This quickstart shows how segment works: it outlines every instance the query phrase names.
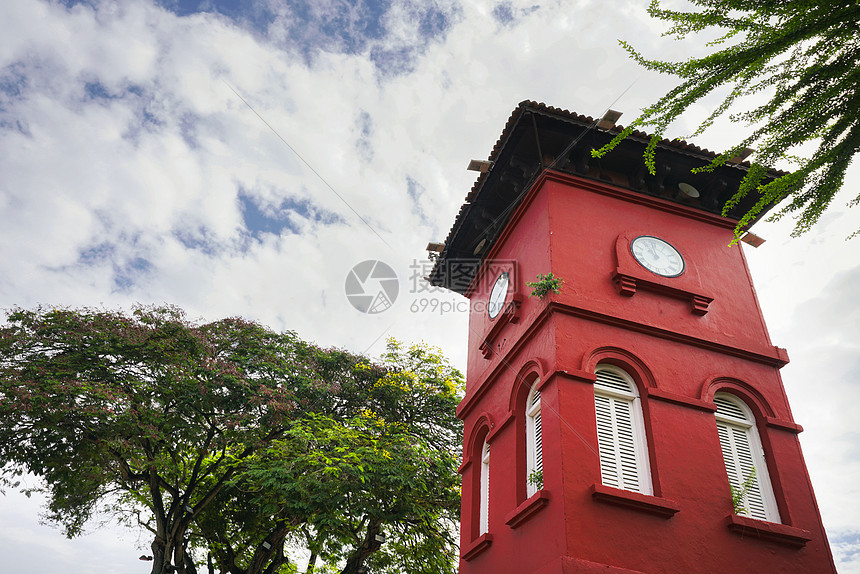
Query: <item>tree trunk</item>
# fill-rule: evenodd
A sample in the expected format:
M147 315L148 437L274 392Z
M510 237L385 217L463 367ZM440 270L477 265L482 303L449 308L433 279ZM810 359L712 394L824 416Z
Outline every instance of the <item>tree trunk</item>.
M185 574L197 574L196 566L191 555L186 548L184 551Z
M287 560L283 553L283 549L284 541L291 528L291 524L285 521L281 521L277 526L264 540L263 544L267 544L268 548L261 545L257 547L247 568L245 574L262 574L272 571L272 565L274 564L276 569ZM265 567L269 563L269 568Z
M365 559L381 547L381 543L376 540L376 535L380 533L382 521L376 520L369 524L364 540L358 548L356 548L348 558L346 564L340 574L358 574L358 569L362 566Z
M151 574L164 574L165 556L165 545L163 539L156 537L151 544L151 547L153 559L152 565Z

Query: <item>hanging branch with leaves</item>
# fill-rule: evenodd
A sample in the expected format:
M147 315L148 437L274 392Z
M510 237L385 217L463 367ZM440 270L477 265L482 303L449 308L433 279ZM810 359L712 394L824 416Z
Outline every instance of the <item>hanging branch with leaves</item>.
M793 235L803 234L816 223L842 185L847 168L860 148L860 6L857 2L821 2L817 0L690 0L702 10L689 12L662 8L658 0L652 0L647 12L652 16L672 24L665 34L680 39L705 31L723 34L707 45L720 48L705 56L676 62L647 59L626 41L619 42L638 63L648 69L680 77L682 82L652 105L604 147L591 153L601 158L637 128L651 128L654 133L645 151L645 163L653 175L656 148L670 124L703 98L727 86L729 93L692 135L698 135L727 113L730 120L756 126L750 135L697 171L712 171L746 148L755 148L755 159L736 193L723 208L724 215L751 193L758 200L736 225L737 235L769 206L788 200L771 218L776 220L790 213L798 213ZM794 171L763 184L767 171L782 163L794 164ZM728 112L746 96L770 99L745 111ZM809 146L818 146L807 158L796 156ZM852 207L860 203L860 194L849 202Z

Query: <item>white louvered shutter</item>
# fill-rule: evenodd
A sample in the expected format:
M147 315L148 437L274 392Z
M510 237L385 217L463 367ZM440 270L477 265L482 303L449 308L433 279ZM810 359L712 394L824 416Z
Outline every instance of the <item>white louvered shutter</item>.
M635 387L630 381L619 372L604 367L597 370L597 380L595 384L595 408L602 484L616 488L650 494L650 471L648 466L645 437Z
M528 463L527 474L527 479L534 472L543 472L542 449L541 393L535 389L528 402L527 409L527 459ZM536 493L538 489L536 485L529 482L527 485L527 490L529 495Z
M488 531L489 488L490 490L489 477L490 451L489 444L485 442L482 451L480 490L480 524L479 528L482 535Z
M534 470L540 472L543 470L542 455L542 431L540 405L540 392L536 391L532 406L536 409L533 416L534 440Z
M724 462L729 483L736 490L741 490L749 477L753 478L741 502L743 509L739 513L753 518L775 522L780 521L770 485L763 453L752 415L741 406L740 402L719 394L714 399L717 409L717 429Z

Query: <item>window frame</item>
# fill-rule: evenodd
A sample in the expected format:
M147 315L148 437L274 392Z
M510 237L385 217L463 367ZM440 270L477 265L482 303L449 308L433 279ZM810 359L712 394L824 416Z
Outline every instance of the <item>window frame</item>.
M480 490L478 535L486 534L489 530L489 500L490 478L490 446L485 437L482 448L479 468L480 470Z
M744 481L742 477L736 477L737 484L732 484L732 474L738 475L738 470L743 471L739 453L735 450L730 453L734 468L730 474L724 443L724 439L720 432L720 426L726 429L730 447L737 443L731 430L737 431L746 437L749 453L755 472L757 491L761 501L763 512L757 516L753 515L753 509L749 507L748 494L743 499L748 512L733 512L737 515L750 519L782 524L781 518L767 463L767 459L754 413L745 401L732 393L724 391L717 391L712 398L717 408L714 413L723 465L729 485L734 488L740 488ZM720 401L728 402L742 413L742 418L720 410Z
M525 467L526 499L532 496L542 489L529 481L529 476L536 471L543 473L543 451L542 447L543 439L541 409L542 404L540 390L537 389L537 381L536 379L527 397L525 405L526 441L526 463Z
M651 463L642 404L638 387L632 376L624 369L609 363L598 363L595 368L594 400L595 412L595 422L598 441L598 459L602 484L609 487L650 496L654 496L654 481L652 476ZM626 405L629 413L629 437L634 453L635 476L636 488L629 487L629 482L633 480L629 475L624 473L620 459L620 446L621 438L619 426L615 423L618 405ZM609 372L621 378L629 388L625 391L615 388L609 388L600 384L599 376L600 372ZM606 436L607 430L611 436L612 453L600 448L601 435ZM603 468L612 465L619 477L616 481L609 480ZM607 400L609 412L601 412L600 399ZM604 422L607 414L612 418L611 428L607 429Z

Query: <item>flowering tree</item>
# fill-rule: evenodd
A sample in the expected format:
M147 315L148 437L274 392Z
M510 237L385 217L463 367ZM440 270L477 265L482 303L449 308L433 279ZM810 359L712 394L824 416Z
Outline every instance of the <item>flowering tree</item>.
M43 479L38 489L48 495L48 518L62 526L69 537L76 536L94 512L109 511L152 532L152 574L197 572L193 548L206 548L222 572L270 573L294 571L286 549L305 532L327 558L348 558L367 536L330 542L342 532L331 526L348 506L332 492L355 498L354 485L364 483L373 472L393 473L377 460L365 467L361 457L397 452L400 461L411 461L422 469L437 464L440 476L454 473L456 462L441 455L457 428L453 414L459 375L439 361L440 372L452 387L427 400L438 403L441 423L398 404L387 389L388 370L341 351L321 349L299 340L293 333L277 333L237 317L201 325L190 321L175 307L137 308L131 316L110 310L13 309L0 333L0 464L5 485L17 486L16 477L27 471ZM432 422L429 429L388 436L379 425L382 401L388 401L390 422L398 409L415 416L414 425ZM421 459L424 448L436 448L440 456ZM372 517L379 529L395 516ZM380 549L378 544L368 547L359 564ZM280 471L291 468L301 471L274 481ZM319 492L328 492L328 507L319 500ZM322 490L313 489L315 475Z

